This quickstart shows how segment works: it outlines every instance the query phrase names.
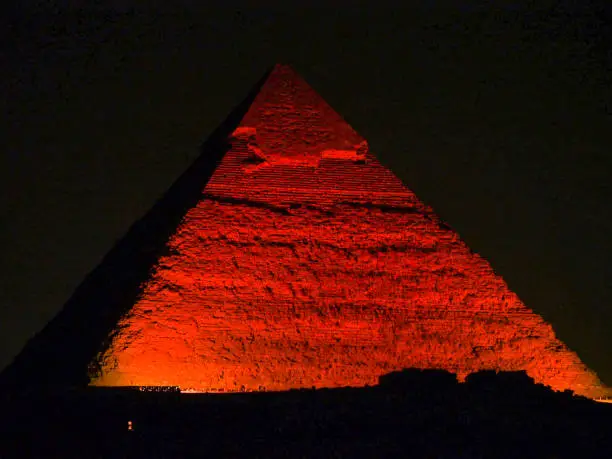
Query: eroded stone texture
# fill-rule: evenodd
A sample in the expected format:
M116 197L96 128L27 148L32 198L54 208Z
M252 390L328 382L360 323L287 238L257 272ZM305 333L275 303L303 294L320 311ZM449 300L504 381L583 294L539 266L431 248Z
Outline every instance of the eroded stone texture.
M107 349L98 356L99 373L92 378L93 385L174 385L199 391L279 390L304 387L362 386L376 383L381 374L408 367L445 369L457 373L460 379L481 369L524 370L537 381L559 390L570 389L593 398L605 392L597 378L555 335L551 327L525 306L483 259L472 251L369 152L366 142L288 67L277 66L232 137L232 147L205 188L198 204L188 212L168 244L170 254L161 258L133 309L120 321Z

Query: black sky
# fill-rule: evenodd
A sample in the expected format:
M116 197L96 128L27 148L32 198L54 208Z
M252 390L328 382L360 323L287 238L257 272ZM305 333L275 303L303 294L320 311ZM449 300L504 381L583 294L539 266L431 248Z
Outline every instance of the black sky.
M590 6L533 10L524 8L426 7L401 10L221 10L199 11L148 9L31 9L21 6L3 15L0 31L0 98L2 103L0 177L0 368L4 367L34 333L56 314L87 273L197 156L199 146L274 62L290 63L367 140L378 157L460 234L472 249L487 258L526 304L552 323L558 335L611 385L612 378L612 212L609 204L612 163L610 134L612 39L609 12Z

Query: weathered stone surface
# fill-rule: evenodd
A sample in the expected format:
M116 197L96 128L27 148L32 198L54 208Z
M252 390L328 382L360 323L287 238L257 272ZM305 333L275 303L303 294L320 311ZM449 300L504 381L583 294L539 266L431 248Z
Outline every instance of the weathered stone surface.
M478 370L524 370L537 381L558 390L570 389L593 398L605 392L596 376L555 335L552 327L527 308L482 258L473 252L368 151L367 143L288 67L277 66L232 137L232 146L202 193L201 201L187 213L168 244L169 254L161 258L133 309L120 321L107 349L98 356L99 372L92 377L91 385L169 385L200 391L278 390L303 387L361 386L376 383L380 375L406 367L444 369L457 373L459 380Z

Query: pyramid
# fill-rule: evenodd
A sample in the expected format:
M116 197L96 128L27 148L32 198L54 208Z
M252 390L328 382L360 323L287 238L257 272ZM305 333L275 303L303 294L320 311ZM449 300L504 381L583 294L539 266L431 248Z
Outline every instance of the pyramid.
M227 144L209 180L199 183L196 196L167 236L163 253L156 257L128 307L124 307L89 366L89 384L95 386L178 386L184 391L214 392L252 391L374 385L383 374L405 368L442 369L457 374L459 381L480 370L526 371L537 383L595 398L607 393L600 380L555 335L551 326L522 303L484 259L470 250L454 231L447 226L371 153L367 142L288 66L276 65L224 140Z
M209 391L271 390L318 387L359 386L376 383L380 375L403 368L443 369L457 374L460 380L478 370L525 371L536 381L557 390L569 389L594 398L604 392L601 382L555 335L551 326L522 303L484 259L476 254L369 151L368 143L288 66L276 65L229 139L231 145L202 192L198 203L187 212L168 242L168 253L160 258L132 308L122 317L105 350L98 355L92 385L179 386L182 390Z

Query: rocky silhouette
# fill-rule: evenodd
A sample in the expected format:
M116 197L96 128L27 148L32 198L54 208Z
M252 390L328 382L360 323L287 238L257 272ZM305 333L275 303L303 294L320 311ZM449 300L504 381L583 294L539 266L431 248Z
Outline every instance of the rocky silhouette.
M497 373L489 370L472 374L460 384L454 374L441 370L406 370L381 376L380 384L370 387L323 389L303 389L275 392L208 394L184 394L173 388L93 387L48 393L40 391L4 399L0 412L0 457L129 458L224 457L272 458L402 457L419 458L607 458L612 456L612 404L601 403L567 392L558 392L534 382L525 372Z

